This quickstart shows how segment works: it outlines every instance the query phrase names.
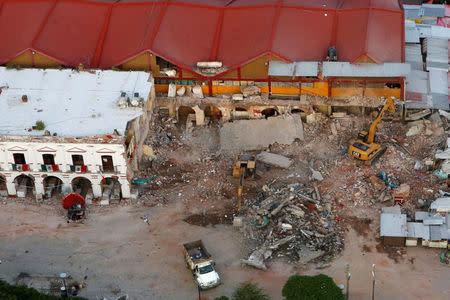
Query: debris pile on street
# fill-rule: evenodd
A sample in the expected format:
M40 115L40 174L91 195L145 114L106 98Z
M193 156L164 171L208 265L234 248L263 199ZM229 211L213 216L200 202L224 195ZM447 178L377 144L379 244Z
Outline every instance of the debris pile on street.
M330 260L343 249L343 235L340 224L340 218L334 209L329 197L322 197L317 187L310 187L297 183L271 188L265 185L261 194L252 201L248 201L247 221L246 232L249 238L256 240L259 245L251 254L249 258L240 262L261 269L266 269L264 261L272 257L285 257L289 262L304 264L319 257L324 261Z

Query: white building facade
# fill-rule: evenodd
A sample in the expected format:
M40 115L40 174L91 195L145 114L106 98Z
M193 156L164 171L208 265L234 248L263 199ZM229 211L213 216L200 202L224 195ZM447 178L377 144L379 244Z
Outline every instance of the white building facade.
M120 184L120 197L126 199L130 197L130 184L127 178L127 155L123 137L99 137L95 144L96 138L90 138L88 144L84 138L36 137L10 136L0 139L0 175L6 184L6 193L4 189L1 194L11 196L22 196L18 190L18 186L27 186L28 190L25 194L31 192L37 197L49 195L48 189L56 188L61 191L76 191L75 180L85 179L90 185L87 194L97 198L102 198L104 187L109 180ZM29 184L24 184L19 181L24 178ZM52 177L58 180L53 179L51 184L48 179Z

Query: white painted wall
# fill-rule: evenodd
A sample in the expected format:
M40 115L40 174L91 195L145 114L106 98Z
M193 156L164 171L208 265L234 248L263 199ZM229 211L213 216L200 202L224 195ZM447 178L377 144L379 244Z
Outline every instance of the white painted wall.
M77 177L83 177L91 181L94 197L101 197L101 185L102 175L100 169L102 165L101 155L108 155L112 157L115 172L103 172L103 177L108 177L117 176L121 184L122 198L130 198L130 184L127 179L126 174L127 166L125 145L121 144L110 144L108 143L100 144L66 143L56 142L52 143L47 141L43 142L34 142L4 141L0 143L0 174L5 176L9 195L12 196L18 195L14 183L14 179L22 174L30 176L34 178L36 194L42 194L44 190L43 181L46 176L54 176L59 178L63 181L63 186L71 187L72 180ZM12 166L14 163L13 153L23 153L25 157L26 162L29 166L29 170L24 172L14 171ZM41 166L43 163L43 154L53 154L55 162L59 169L59 172L43 172ZM88 167L85 173L72 172L70 168L72 164L72 154L83 155L84 164Z

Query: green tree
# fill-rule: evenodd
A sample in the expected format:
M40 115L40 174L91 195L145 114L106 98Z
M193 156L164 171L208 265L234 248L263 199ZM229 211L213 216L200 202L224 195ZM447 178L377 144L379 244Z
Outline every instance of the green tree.
M320 274L316 276L305 276L295 275L291 276L285 284L282 290L282 295L288 300L343 300L345 299L341 291L334 282L333 279L323 274Z
M59 300L59 297L52 296L40 293L36 289L25 286L24 285L20 286L11 285L4 281L0 279L0 299L5 300ZM71 299L76 300L87 300L86 298L78 297L71 297Z
M228 300L230 299L226 296L220 296L222 297L217 297L213 299L215 300Z
M246 283L242 283L235 291L232 296L232 300L270 300L270 298L263 289L258 286L259 285L252 283L248 282Z

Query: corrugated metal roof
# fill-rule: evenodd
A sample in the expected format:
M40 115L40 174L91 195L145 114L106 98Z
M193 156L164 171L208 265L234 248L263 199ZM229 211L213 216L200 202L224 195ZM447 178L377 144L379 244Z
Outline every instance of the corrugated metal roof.
M374 64L370 63L360 64L351 64L347 62L323 62L323 75L327 77L333 76L352 77L406 77L411 71L411 65L404 63L394 63Z
M421 16L421 7L417 5L403 5L406 19L419 19Z
M415 214L415 220L418 221L422 220L429 215L429 213L425 211L416 211Z
M407 225L407 237L416 238L420 238L429 240L430 238L430 232L428 226L424 226L422 223L414 222L408 222Z
M380 236L395 237L406 237L407 235L406 214L399 214L385 213L380 214Z
M405 61L409 63L411 66L412 70L411 74L414 70L418 70L423 71L423 65L422 52L421 45L419 44L406 44L405 47Z
M429 226L430 234L430 240L433 241L438 241L442 239L441 234L440 226L438 225L431 225Z
M420 43L420 35L418 29L417 30L416 26L406 26L405 24L405 42L408 43Z
M422 4L420 13L422 16L437 17L444 17L445 15L445 5L431 4Z
M450 197L442 197L444 198L439 198L435 200L435 201L431 203L430 208L430 209L434 210L443 209L450 209Z
M426 216L423 220L423 224L426 225L439 225L444 224L445 220L445 218L441 216L437 215Z
M405 88L406 92L419 93L424 94L428 93L428 72L422 71L412 70L410 74L406 77L405 84L406 84Z
M383 207L382 210L383 213L400 214L401 214L401 209L399 205L394 205L396 206L387 207Z
M447 224L443 224L438 227L440 227L440 231L441 239L450 239L450 229L447 228Z
M429 83L430 81L430 92L433 93L437 94L448 95L448 84L447 71L445 71L437 69L430 69L429 74L430 78Z
M317 76L318 72L318 62L302 62L286 63L278 61L271 61L269 64L269 76Z

